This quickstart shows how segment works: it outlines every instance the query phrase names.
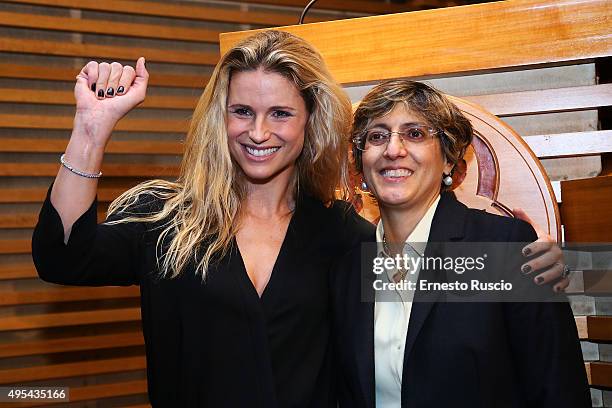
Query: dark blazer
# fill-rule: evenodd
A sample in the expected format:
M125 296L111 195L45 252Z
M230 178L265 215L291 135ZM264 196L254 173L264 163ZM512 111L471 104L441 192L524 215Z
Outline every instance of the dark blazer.
M591 407L590 395L574 320L568 303L448 303L417 291L412 307L405 347L401 395L402 407L464 407L468 408L513 407ZM371 277L360 274L360 250L352 250L334 272L332 285L336 355L339 371L340 407L373 408L375 404L374 338L374 303L361 301L361 284L367 287ZM538 237L528 224L518 220L489 214L468 208L457 200L453 193L443 193L434 217L425 255L430 257L436 242L532 242ZM526 283L532 277L524 277Z
M49 282L72 285L140 285L142 320L146 351L149 400L154 407L301 408L336 407L332 370L330 332L329 269L337 257L370 233L374 228L343 203L328 207L312 197L304 196L297 200L295 212L290 222L267 287L260 298L248 277L240 252L234 242L227 255L212 265L204 282L191 265L176 279L162 279L156 266L156 243L162 226L137 222L112 225L97 225L96 202L73 224L69 242L64 246L62 221L46 196L33 237L33 258L40 277ZM137 213L158 212L164 202L152 196L146 196L128 210Z

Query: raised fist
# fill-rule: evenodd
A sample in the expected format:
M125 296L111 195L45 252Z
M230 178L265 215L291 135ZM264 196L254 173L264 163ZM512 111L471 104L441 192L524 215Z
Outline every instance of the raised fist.
M75 87L76 111L75 125L83 126L88 129L90 136L106 138L110 136L112 129L119 120L145 99L148 79L149 75L145 67L145 59L141 57L137 60L136 69L130 66L123 66L116 62L108 63L91 61L85 65L78 75Z

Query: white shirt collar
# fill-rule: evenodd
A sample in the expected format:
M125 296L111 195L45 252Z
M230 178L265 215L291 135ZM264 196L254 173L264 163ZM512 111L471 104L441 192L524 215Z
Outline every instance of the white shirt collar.
M424 255L425 247L428 240L435 212L440 200L440 195L438 195L406 240L406 243L408 243L422 256ZM377 224L376 234L376 238L378 245L378 252L384 251L382 245L384 233L384 229L382 217Z

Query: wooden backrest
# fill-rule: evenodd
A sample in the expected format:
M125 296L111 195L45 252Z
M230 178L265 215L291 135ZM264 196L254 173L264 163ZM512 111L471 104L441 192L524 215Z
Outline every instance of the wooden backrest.
M506 216L513 216L512 210L517 207L522 207L540 225L546 228L555 239L561 237L561 228L557 203L548 177L538 159L521 137L509 126L483 108L459 98L450 98L468 118L474 127L475 139L465 155L467 170L465 179L455 190L459 199L471 207Z

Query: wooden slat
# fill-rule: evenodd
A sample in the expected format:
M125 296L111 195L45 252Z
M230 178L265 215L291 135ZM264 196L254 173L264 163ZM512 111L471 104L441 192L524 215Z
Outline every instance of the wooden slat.
M434 1L412 0L406 4L397 4L386 2L353 0L349 1L345 0L328 0L317 2L312 9L334 10L375 14L382 14L406 12L428 8L432 8L445 7L457 5L457 3L452 1L438 0ZM307 2L300 0L248 0L247 3L268 4L279 6L297 7L301 10L305 6Z
M9 240L3 239L5 240L0 240L0 254L25 254L31 252L31 244L30 240Z
M161 141L115 141L111 140L104 152L119 154L151 154L174 155L179 155L183 153L183 144L179 142ZM59 153L65 150L68 140L62 139L36 139L14 138L0 138L0 152L24 152L47 153Z
M507 116L536 114L591 109L612 105L612 84L596 85L518 92L471 96L466 96L462 98L479 105L498 116Z
M0 331L24 330L29 329L38 329L56 327L78 326L82 325L132 321L136 321L140 320L140 308L127 308L125 309L116 309L89 311L41 314L42 315L32 315L10 316L0 317Z
M73 117L69 116L33 115L11 114L0 114L0 127L5 128L46 129L54 129L71 130L73 126ZM160 119L137 119L123 118L115 127L115 131L157 132L175 132L180 133L186 131L188 126L188 120Z
M76 363L54 364L22 368L0 370L0 384L17 384L25 382L50 379L111 373L129 371L141 370L146 368L145 356L86 361Z
M593 296L612 295L612 270L589 270L583 272L583 284L585 293Z
M38 213L26 213L12 212L5 214L0 214L0 229L5 228L17 229L24 228L33 228L36 224L38 217ZM99 214L99 216L104 214Z
M133 287L62 287L50 289L31 291L24 291L6 290L0 291L0 306L34 304L91 300L131 298L139 297L139 287Z
M74 95L72 91L60 91L40 90L17 88L0 88L0 102L41 104L56 105L75 105ZM147 96L145 100L139 107L140 108L170 109L185 110L191 110L195 108L197 101L197 97L167 96Z
M565 240L570 243L583 242L592 242L596 243L609 242L612 228L612 217L608 217L612 212L612 203L609 199L612 195L612 176L601 176L592 178L577 180L567 180L561 181L561 194L562 198L561 215L565 229Z
M579 337L581 340L600 341L612 341L612 316L576 316L575 319Z
M136 380L117 383L113 383L89 386L82 387L70 388L70 402L76 402L133 395L139 394L143 394L147 392L147 384L146 380ZM46 402L12 403L3 404L3 408L22 407L47 406L61 404L65 404L65 402L58 402L44 401Z
M124 347L139 346L144 345L143 333L139 332L131 332L90 336L72 337L67 338L51 339L0 344L0 358L25 356L43 354L70 352L88 350L97 350Z
M298 22L299 14L284 14L268 11L261 12L226 9L212 7L178 4L167 4L155 2L116 0L106 0L102 2L95 0L5 0L9 2L40 5L115 13L119 13L165 17L204 21L215 21L239 24L256 24L264 26L274 26L294 24ZM337 17L306 17L307 22L330 20Z
M130 177L165 177L178 176L179 166L146 164L104 164L101 171L107 176ZM0 163L0 176L47 176L51 177L56 175L59 169L58 165L53 163Z
M11 263L6 262L0 265L0 281L5 280L20 279L24 279L37 278L38 276L34 266L31 262Z
M7 214L0 214L0 228L11 228L15 229L22 228L33 228L36 224L38 218L38 214L30 213L15 213L14 212Z
M47 192L47 187L43 188L0 188L0 203L26 203L41 202L45 199ZM108 202L112 201L122 193L127 190L129 186L123 187L98 187L98 198L99 202Z
M0 39L0 51L6 52L75 57L118 59L134 61L143 55L149 61L182 64L205 65L215 65L219 58L218 53L206 52L178 51L170 49L162 49L135 47L128 47L72 43L53 41L14 39L4 37Z
M7 214L0 214L0 229L4 228L9 229L25 229L34 228L37 222L38 218L38 213L13 213L15 212ZM105 211L98 211L98 217L99 223L105 219Z
M30 79L74 82L76 76L81 68L72 69L63 67L24 65L0 63L0 77L22 79ZM157 73L154 71L150 71L149 86L162 86L188 88L203 88L209 80L209 75L196 76L194 75L181 75Z
M7 12L0 12L0 25L12 27L58 31L97 34L143 38L190 41L191 42L208 42L217 43L220 31L198 28L176 27L167 25L153 24L126 23L104 20L97 20L30 14Z
M394 78L432 76L445 74L493 70L504 68L592 59L612 55L612 38L609 34L609 0L573 0L558 2L535 0L497 2L339 21L282 28L311 42L323 55L334 77L342 83L355 83ZM220 34L221 51L225 52L238 41L252 34L252 31Z
M601 387L612 388L612 363L602 362L589 362L585 364L589 384L594 387Z
M539 158L554 158L598 154L612 152L612 130L605 130L601 131L579 132L544 135L526 136L524 139L530 147Z

